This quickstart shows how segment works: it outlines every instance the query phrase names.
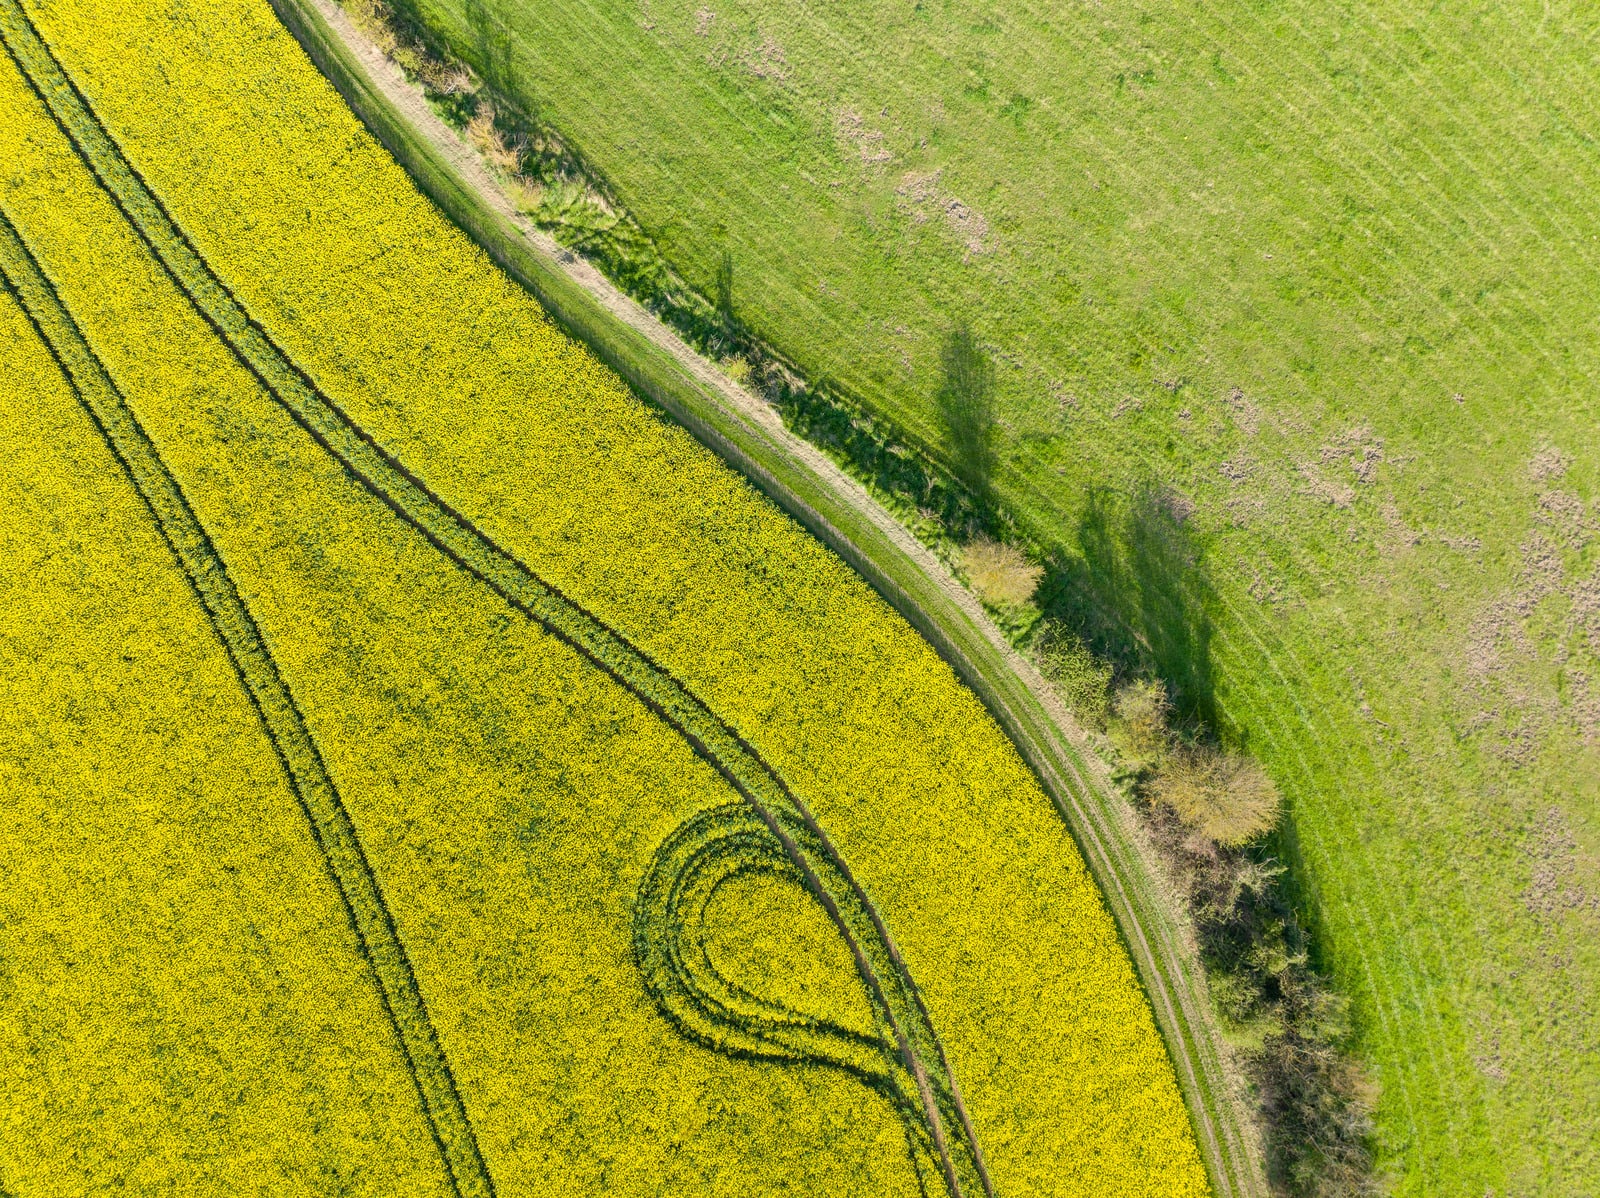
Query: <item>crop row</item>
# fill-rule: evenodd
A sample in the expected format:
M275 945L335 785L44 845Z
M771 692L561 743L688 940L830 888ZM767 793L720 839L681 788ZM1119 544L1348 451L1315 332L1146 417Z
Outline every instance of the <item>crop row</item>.
M0 0L0 25L13 58L73 145L155 257L244 367L350 475L456 564L603 670L676 731L743 796L764 822L844 934L913 1084L923 1123L952 1198L992 1191L969 1119L925 1006L882 921L808 809L752 747L681 683L612 628L553 588L441 499L321 391L285 354L213 271L124 156L15 0ZM467 1193L492 1188L444 1061L412 981L411 992L424 1023L410 1030L403 1016L397 1022L415 1064L420 1049L419 1083L456 1183ZM393 952L405 961L395 938Z
M227 568L158 451L7 216L0 209L0 271L87 412L147 506L163 538L187 577L253 706L311 826L314 839L334 879L439 1142L444 1149L454 1187L463 1196L494 1194L451 1073L390 913L348 813L301 714Z

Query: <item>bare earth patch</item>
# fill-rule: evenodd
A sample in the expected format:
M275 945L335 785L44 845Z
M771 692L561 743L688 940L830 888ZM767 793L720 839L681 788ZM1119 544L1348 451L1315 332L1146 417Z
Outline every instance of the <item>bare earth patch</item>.
M896 207L915 224L924 224L934 215L942 216L948 229L962 242L968 255L983 254L993 251L993 246L989 224L983 215L957 198L942 191L939 185L943 172L943 167L927 172L906 172L896 190Z

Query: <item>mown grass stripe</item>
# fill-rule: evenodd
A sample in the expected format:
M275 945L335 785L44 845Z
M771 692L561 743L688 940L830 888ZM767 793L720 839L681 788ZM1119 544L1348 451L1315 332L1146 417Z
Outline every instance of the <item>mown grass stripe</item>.
M462 1198L493 1198L494 1190L411 966L353 824L301 714L223 560L155 446L5 212L0 209L0 277L15 296L81 404L133 484L197 596L257 714L310 826L313 837L336 885L415 1084L453 1191Z
M612 677L673 729L759 813L783 845L845 938L919 1090L925 1119L952 1198L994 1193L969 1117L924 1003L883 921L809 810L749 743L670 673L614 629L548 584L433 492L313 383L224 285L119 149L16 0L0 0L0 33L22 73L99 182L179 288L247 370L351 476L456 564Z

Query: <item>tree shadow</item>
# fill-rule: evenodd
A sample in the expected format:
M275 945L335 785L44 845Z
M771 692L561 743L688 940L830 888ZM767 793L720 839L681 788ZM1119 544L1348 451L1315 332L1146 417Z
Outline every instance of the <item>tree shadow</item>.
M941 350L942 383L935 400L943 436L943 446L951 471L974 498L981 513L994 510L994 473L997 462L995 381L993 365L966 324L960 324L948 333Z
M513 95L515 82L512 59L513 55L511 37L500 20L483 0L468 0L464 14L469 31L470 43L466 57L473 67L494 92L506 96Z
M1061 552L1052 556L1036 597L1047 616L1076 632L1095 652L1113 662L1121 673L1148 672L1166 682L1176 713L1185 721L1215 727L1217 714L1211 646L1214 629L1207 607L1210 596L1202 561L1202 551L1188 525L1182 503L1166 488L1148 483L1129 495L1105 487L1092 490L1081 514L1078 529L1079 556Z
M734 323L734 269L731 251L724 247L721 253L714 282L714 301L719 321L726 329L731 330Z

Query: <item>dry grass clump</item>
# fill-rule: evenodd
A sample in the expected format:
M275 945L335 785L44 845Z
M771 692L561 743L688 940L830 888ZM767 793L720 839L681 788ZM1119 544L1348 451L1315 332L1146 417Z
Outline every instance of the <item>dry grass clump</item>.
M1280 803L1278 789L1257 763L1249 758L1225 753L1206 746L1185 746L1169 754L1150 784L1154 798L1169 805L1184 822L1222 846L1239 847L1265 834L1276 824Z
M1031 598L1043 573L1042 567L1033 563L1016 547L981 536L964 546L961 552L961 564L973 588L984 602L998 606L1020 606Z
M526 136L519 134L508 138L496 125L496 111L490 103L480 100L475 114L466 126L467 135L487 161L500 173L517 178L521 172L528 149Z
M545 197L545 188L540 184L530 180L525 176L517 175L504 181L503 189L512 206L519 212L526 214L538 213Z

